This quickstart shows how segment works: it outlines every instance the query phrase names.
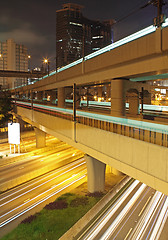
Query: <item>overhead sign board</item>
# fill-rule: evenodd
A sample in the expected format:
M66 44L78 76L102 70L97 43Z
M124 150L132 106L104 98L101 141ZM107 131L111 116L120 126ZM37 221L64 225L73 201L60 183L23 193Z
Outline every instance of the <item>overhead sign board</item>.
M20 144L20 124L18 123L8 123L8 140L9 144Z

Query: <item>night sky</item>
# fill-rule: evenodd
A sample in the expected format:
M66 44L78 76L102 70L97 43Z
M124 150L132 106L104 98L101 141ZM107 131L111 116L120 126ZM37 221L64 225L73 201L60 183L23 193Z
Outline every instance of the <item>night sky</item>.
M56 17L56 10L62 9L62 4L71 2L79 4L85 7L82 12L84 16L90 19L96 20L115 19L116 21L120 20L114 27L114 39L116 40L135 32L153 23L153 19L157 13L155 6L149 6L143 9L139 9L146 4L149 0L75 0L71 1L59 0L30 0L26 1L20 0L3 0L0 5L0 41L4 41L12 37L17 43L24 44L28 49L32 57L31 60L31 67L41 66L43 57L49 57L51 62L51 67L54 66L55 48L55 32L56 25L55 21ZM168 10L166 5L164 8L164 12L168 17ZM135 13L122 20L121 19L135 11Z

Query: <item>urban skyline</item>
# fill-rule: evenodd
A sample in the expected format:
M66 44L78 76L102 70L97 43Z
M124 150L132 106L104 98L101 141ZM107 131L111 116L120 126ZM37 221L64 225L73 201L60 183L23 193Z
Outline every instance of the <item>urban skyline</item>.
M9 2L3 2L1 6L0 23L1 21L0 40L5 41L10 38L12 38L20 44L26 45L29 51L32 56L31 61L31 67L40 66L44 57L49 57L51 61L54 66L56 36L55 30L56 20L55 22L56 15L56 11L62 7L62 4L72 2L60 0L56 2L51 0L49 5L46 1L35 2L30 1L24 4L19 0L15 2L11 2L9 8ZM121 38L145 27L153 23L153 18L156 16L157 12L155 7L151 6L141 9L139 9L149 1L145 0L135 0L134 2L121 0L116 2L107 0L105 1L94 1L74 0L73 3L84 5L83 14L87 18L100 21L110 19L114 19L119 22L114 26L114 40L117 40ZM165 5L163 11L166 15L167 12L167 7ZM125 17L127 17L120 22L118 21ZM129 16L130 13L134 13Z
M62 8L56 12L56 63L57 67L61 67L66 65L85 56L102 48L112 43L112 26L114 22L113 19L106 21L101 22L99 21L91 20L85 17L82 12L83 7L82 5L69 3L70 4L64 4Z

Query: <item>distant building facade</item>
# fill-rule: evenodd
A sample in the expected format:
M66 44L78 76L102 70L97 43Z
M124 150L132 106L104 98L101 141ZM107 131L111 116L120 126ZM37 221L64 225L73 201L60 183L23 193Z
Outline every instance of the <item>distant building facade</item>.
M57 67L61 67L66 65L91 53L99 49L112 43L112 33L111 28L113 20L101 22L97 21L90 20L86 18L82 15L82 10L83 6L76 4L68 3L63 5L63 9L56 11L56 55Z
M0 70L4 70L21 71L28 71L28 52L27 48L23 45L22 45L15 43L13 39L9 39L5 41L7 42L0 42ZM25 83L26 83L27 79L25 78L14 78L16 77L11 78L3 77L5 78L0 77L0 86L2 86L2 88L11 88L19 86Z

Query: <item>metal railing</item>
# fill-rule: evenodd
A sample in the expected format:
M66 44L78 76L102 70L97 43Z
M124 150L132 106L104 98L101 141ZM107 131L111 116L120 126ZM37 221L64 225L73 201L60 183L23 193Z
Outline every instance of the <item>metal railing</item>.
M79 114L76 118L76 123L84 124L85 125L103 130L111 132L125 136L133 138L150 143L156 144L164 147L168 147L168 135L166 131L166 129L164 133L163 131L157 129L155 132L154 128L152 129L143 129L142 127L134 126L130 126L106 120L101 120L91 117L79 116ZM53 116L61 118L68 120L73 121L73 114L69 112L69 113L61 111L54 110L49 108L44 109L42 105L38 107L39 106L34 106L32 110L40 112ZM16 103L18 106L31 109L30 108L27 103L27 105Z
M100 120L98 120L90 118L82 117L78 117L77 120L77 122L91 127L99 128L99 129L111 132L136 139L139 140L155 144L166 147L168 147L168 135L165 133L155 132L150 130L142 129L134 127L118 124L112 122L108 122Z

